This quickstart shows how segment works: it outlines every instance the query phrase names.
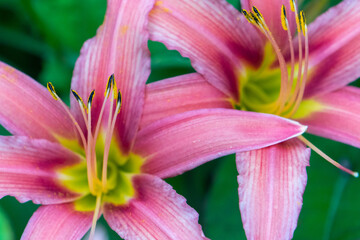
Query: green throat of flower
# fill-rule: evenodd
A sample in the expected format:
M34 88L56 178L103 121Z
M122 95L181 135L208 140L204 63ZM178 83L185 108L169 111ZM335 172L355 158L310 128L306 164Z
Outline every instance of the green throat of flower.
M303 101L308 72L309 53L308 32L304 12L301 10L299 15L294 0L290 0L291 11L294 12L297 29L298 45L298 55L295 59L295 52L292 39L292 35L286 15L286 10L284 5L282 5L281 12L281 23L283 30L287 32L290 52L290 62L285 60L283 53L279 47L265 21L264 17L254 5L251 11L242 10L246 19L264 34L268 41L264 49L264 57L261 66L255 69L250 66L242 70L238 77L239 85L238 93L239 95L238 100L232 102L234 108L243 110L273 114L288 118L297 118L306 117L308 113L309 103L312 109L322 108L321 105L311 100L307 100ZM302 136L298 136L299 140L316 152L326 160L338 168L358 178L359 174L342 166L327 155Z
M242 11L247 20L261 31L267 39L268 43L265 47L264 59L260 67L256 69L250 67L241 73L239 77L240 85L238 103L234 103L234 107L238 109L274 114L289 118L296 113L303 98L307 78L309 50L307 28L304 12L297 13L296 5L290 0L291 9L295 14L298 34L298 56L296 60L292 40L292 36L286 15L286 10L283 4L281 11L281 23L284 30L288 32L288 37L291 59L290 63L286 62L282 52L267 25L261 13L256 7L252 7L252 11L248 12L245 10ZM303 44L302 34L305 39L305 43ZM277 57L278 64L274 64ZM303 58L303 50L305 53Z
M68 189L74 192L80 193L83 197L74 202L75 209L79 211L94 211L97 215L101 205L106 202L116 205L126 204L135 194L131 179L134 175L139 173L143 160L140 156L132 153L123 153L117 140L113 135L117 118L121 108L121 95L116 86L114 75L111 75L108 80L105 92L105 97L99 115L97 123L92 126L91 113L91 108L95 93L94 89L90 94L86 105L82 99L76 91L72 90L73 95L79 104L82 115L86 128L86 136L73 116L66 105L61 101L59 101L73 122L77 132L80 137L82 145L77 141L73 141L59 138L61 144L83 157L84 161L75 165L57 170L63 185ZM48 83L47 88L55 100L60 100L52 84ZM107 122L105 124L101 124L106 107L109 107Z

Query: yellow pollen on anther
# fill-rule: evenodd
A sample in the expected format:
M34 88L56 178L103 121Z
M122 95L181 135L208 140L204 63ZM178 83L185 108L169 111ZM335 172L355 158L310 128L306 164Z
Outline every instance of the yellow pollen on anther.
M120 91L118 91L118 92L117 96L118 94L117 101L117 107L116 107L118 115L120 112L122 100L122 96Z
M85 104L81 97L80 96L75 90L71 90L75 98L84 109L85 110L87 109Z
M105 92L104 95L105 97L109 97L110 92L112 85L112 84L114 80L114 74L112 74L108 79Z
M92 90L89 96L88 101L88 109L90 109L92 102L94 98L95 92L95 90Z
M252 8L254 13L255 13L260 20L261 21L263 21L264 18L263 17L259 10L254 6Z
M305 14L303 10L301 11L300 12L300 17L301 29L304 36L305 36L306 32L306 23Z
M284 5L282 5L281 14L281 21L283 29L286 31L288 30L288 27L286 15L286 10Z
M58 97L55 91L55 89L52 83L50 82L47 83L47 88L53 98L57 101L58 99Z
M292 12L295 12L295 4L294 0L290 0L290 7Z

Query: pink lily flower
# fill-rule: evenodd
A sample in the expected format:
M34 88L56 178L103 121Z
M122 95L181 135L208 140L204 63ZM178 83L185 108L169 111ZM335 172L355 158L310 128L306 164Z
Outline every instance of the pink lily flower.
M0 122L14 136L0 136L0 197L8 195L16 197L20 202L31 201L41 205L31 218L21 239L80 239L91 227L90 238L94 235L97 220L102 214L112 229L125 239L206 239L198 222L198 214L162 178L178 175L216 157L236 152L262 148L297 136L305 131L305 127L296 122L267 114L248 113L225 109L205 109L177 115L154 122L138 131L145 99L145 84L150 72L150 57L147 47L148 35L147 26L149 13L155 4L151 0L109 0L104 24L98 29L97 36L85 43L76 64L72 81L73 97L70 109L62 102L51 83L47 85L48 90L24 74L0 61ZM81 97L88 97L88 101L84 102Z
M148 92L141 126L145 126L156 119L180 112L204 108L227 108L274 114L284 117L294 119L307 126L310 133L360 147L360 89L346 85L360 77L360 0L346 0L329 10L308 26L303 12L298 12L296 0L242 0L241 4L244 9L241 14L224 0L163 0L157 2L150 15L150 39L162 42L169 48L177 50L185 57L189 57L197 73L181 76L151 84L147 88ZM304 138L300 137L267 148L235 154L238 172L240 210L244 228L248 239L292 239L302 204L302 197L307 180L305 167L309 165L310 150L307 145L336 166L357 177L358 173L349 170L341 166ZM157 107L156 102L165 102Z

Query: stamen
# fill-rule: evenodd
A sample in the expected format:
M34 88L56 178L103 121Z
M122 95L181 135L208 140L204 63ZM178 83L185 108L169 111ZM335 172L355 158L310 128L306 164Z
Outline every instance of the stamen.
M75 90L71 90L75 98L78 102L80 104L80 108L81 106L84 110L86 109L86 105L84 103L82 99L79 95Z
M295 5L296 5L294 0L290 0L290 5L292 13L293 12L295 12Z
M281 16L281 20L282 26L285 31L288 31L288 24L286 16L286 10L284 5L282 5Z
M262 15L258 9L254 6L252 8L254 13L256 14L260 21L264 21L264 19Z
M90 232L89 240L93 240L96 226L100 211L101 203L101 196L102 198L101 194L99 194L96 199L96 206L95 208L93 217L92 222L92 226Z
M297 109L298 109L303 97L306 85L307 79L308 70L309 58L309 50L308 35L306 22L304 13L302 13L303 24L303 31L305 38L305 61L304 67L303 78L301 84L299 93L293 108L291 112L289 113L289 117L296 113Z
M242 12L245 17L248 21L249 23L254 24L255 24L255 20L252 18L251 14L250 14L244 9L242 9Z
M305 27L306 23L304 11L302 9L300 12L300 17L301 29L304 36L305 36Z
M309 147L317 153L326 160L336 167L340 169L357 178L359 176L358 172L355 172L348 169L341 165L337 162L331 158L319 149L309 141L307 139L302 136L298 136L299 139Z
M50 82L47 83L47 88L52 96L56 101L59 99L55 91L55 89L52 83Z
M97 176L96 157L95 151L95 147L91 146L95 145L96 139L92 137L92 132L91 127L92 123L91 118L91 105L94 97L95 91L93 89L89 96L88 101L87 114L88 112L87 120L88 118L87 125L87 129L88 149L86 156L87 154L88 175L88 179L91 184L89 184L90 188L90 190L94 195L96 192L95 185L98 180Z
M121 92L119 90L117 96L118 96L117 101L117 105L116 110L117 108L117 113L120 113L120 111L122 100Z
M88 111L91 107L95 92L95 90L93 90L90 94L88 100L88 106L87 109L88 107Z
M252 8L254 12L255 13L251 12L249 14L254 20L256 24L259 28L264 34L270 42L271 43L276 54L278 58L279 63L281 72L281 87L279 95L277 100L273 103L269 104L269 106L275 106L270 112L277 114L281 113L286 101L285 100L288 87L288 74L285 60L278 45L277 44L264 19L263 16L258 9L254 6ZM245 9L243 12L244 14L248 14Z
M84 147L86 150L87 145L86 144L86 140L84 135L78 123L74 117L73 116L66 104L62 101L61 100L57 94L56 94L54 86L49 82L47 84L47 88L52 96L57 101L60 99L59 103L63 108L73 123L82 141Z
M105 96L100 112L97 124L95 130L94 137L96 140L100 129L100 125L104 110L105 109L106 101L109 98L110 92L114 82L114 74L112 74L108 79L107 86L106 84L106 89L104 95Z
M110 93L111 88L114 81L114 74L112 74L108 79L107 85L106 86L106 90L104 94L104 95L107 99Z
M105 143L103 155L103 160L102 179L102 183L103 191L106 191L107 173L107 165L110 147L111 144L112 134L111 128L113 115L113 107L114 91L112 91L111 96L111 101L109 114L108 119L107 129L105 139ZM113 88L115 85L115 79L112 83Z
M117 93L117 103L115 112L111 122L109 134L112 136L114 130L117 117L117 116L120 112L122 102L122 98L121 93L119 90ZM102 179L103 189L106 189L107 179L107 160L110 148L111 140L111 138L109 143L108 141L108 147L104 148L106 149L106 153L104 149L104 157L103 166ZM105 160L105 156L106 154L106 158Z

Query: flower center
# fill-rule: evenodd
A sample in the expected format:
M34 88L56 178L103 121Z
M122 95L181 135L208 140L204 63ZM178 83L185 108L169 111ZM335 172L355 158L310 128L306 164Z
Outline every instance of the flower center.
M118 205L127 203L135 194L131 179L134 175L140 173L140 168L143 162L141 157L132 153L123 154L120 148L116 138L113 138L113 134L117 117L121 109L121 95L116 86L115 78L112 74L108 80L105 92L104 100L96 124L92 125L91 114L92 104L95 94L95 90L91 91L86 105L76 91L72 90L73 95L80 106L82 117L86 127L86 133L80 128L78 123L72 115L67 107L63 102L59 101L62 105L74 123L74 125L81 140L82 146L77 142L76 143L61 139L60 142L66 147L84 157L85 161L76 165L58 170L59 175L62 180L63 185L69 189L85 196L75 202L75 208L80 211L93 211L97 212L101 203L107 202ZM55 100L60 100L52 84L48 83L47 87ZM107 115L107 119L103 119L106 107L108 107Z
M264 59L262 64L258 69L249 68L240 75L241 83L239 93L239 102L234 104L235 108L240 109L274 114L289 118L295 114L303 98L308 70L308 59L309 53L307 27L303 10L298 16L296 6L292 0L290 0L291 5L291 9L295 14L298 34L298 57L295 59L294 49L292 40L292 36L286 15L286 10L283 4L281 11L282 27L288 34L289 45L291 57L290 63L286 62L283 53L279 47L260 12L256 7L252 7L252 11L248 12L242 9L243 14L249 22L255 26L266 36L268 43L265 47ZM304 50L302 35L305 39ZM277 57L278 64L274 64ZM303 49L305 52L305 57L303 57Z
M259 10L254 5L251 12L242 11L247 20L261 31L266 37L268 41L264 51L264 60L260 67L255 69L250 67L243 71L239 77L239 81L241 80L239 92L239 102L233 102L234 108L244 110L266 113L275 114L283 117L290 118L297 114L305 114L299 108L301 102L302 102L308 74L309 49L308 38L308 32L304 12L297 13L296 5L294 0L290 0L291 11L295 13L295 17L297 29L298 45L298 56L295 60L295 53L290 29L286 15L286 10L284 5L282 5L281 12L281 23L284 31L287 31L291 59L290 64L286 62L283 53L279 47ZM301 141L329 162L338 168L358 178L359 174L348 169L342 166L327 155L302 136L297 136ZM305 38L303 48L303 36ZM305 53L303 58L303 49ZM275 62L277 57L278 63Z

